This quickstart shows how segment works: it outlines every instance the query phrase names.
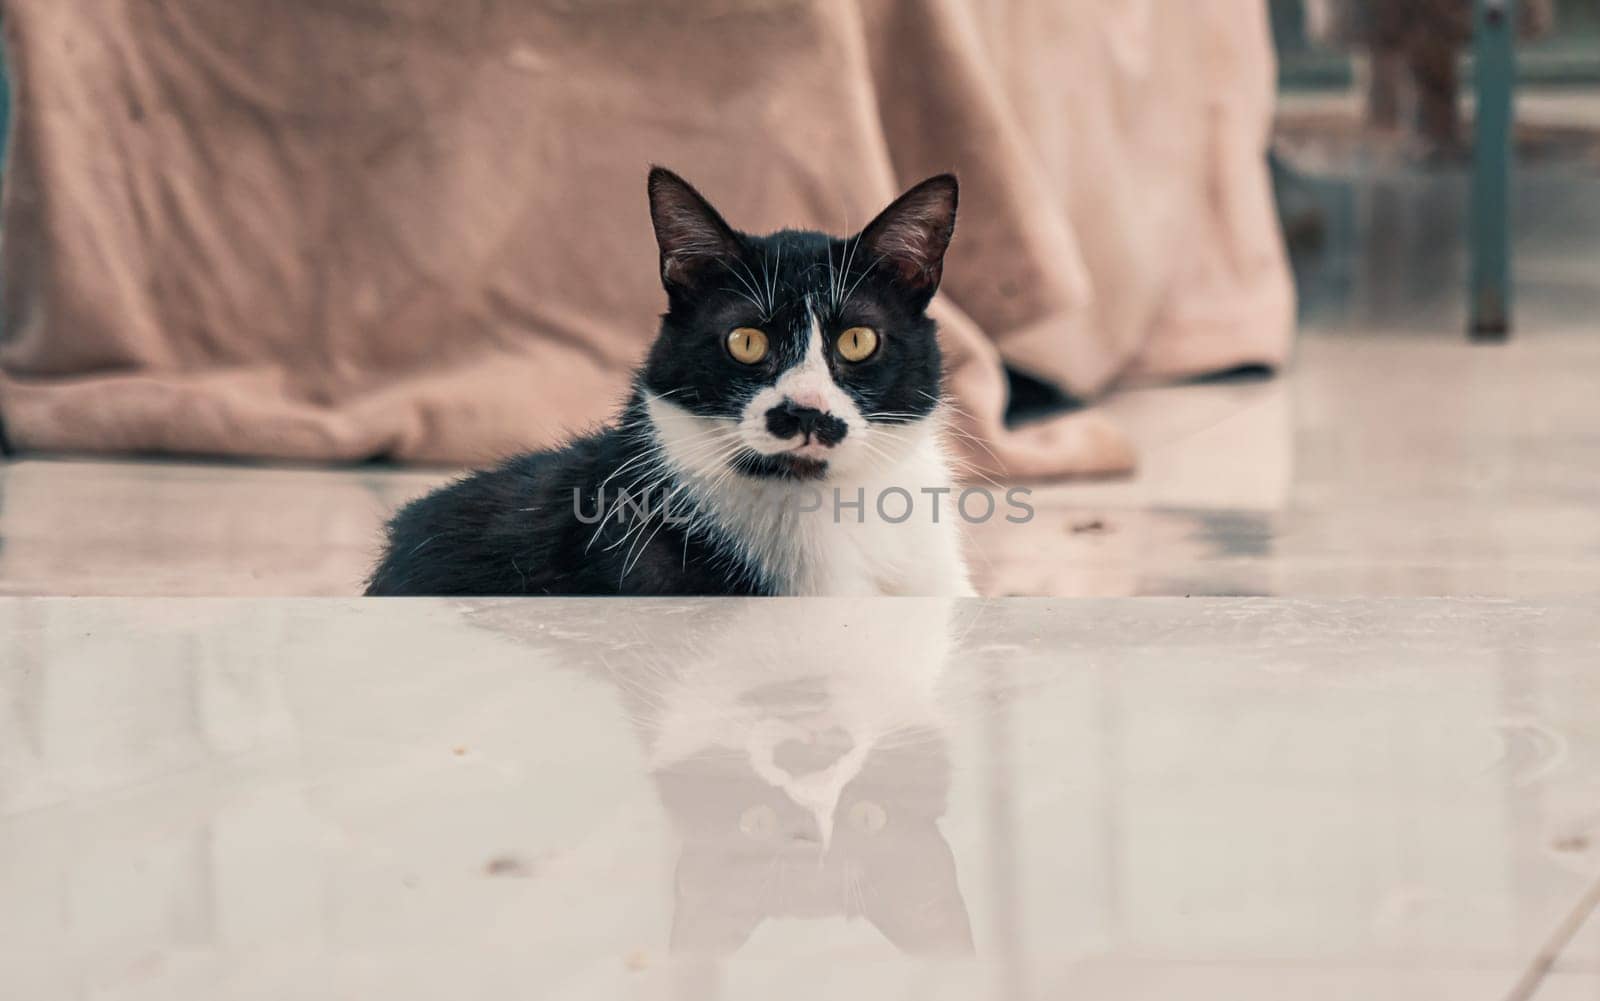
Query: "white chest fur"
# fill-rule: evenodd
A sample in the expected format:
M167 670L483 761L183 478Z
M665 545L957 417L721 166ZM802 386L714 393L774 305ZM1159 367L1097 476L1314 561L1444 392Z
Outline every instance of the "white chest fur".
M870 446L856 449L851 460L831 463L827 479L804 482L732 476L721 462L698 457L719 455L703 441L719 433L713 422L656 399L650 409L662 452L721 538L740 549L739 557L774 590L785 595L900 595L967 596L974 594L962 552L961 521L953 505L957 489L939 438L937 417L909 425L876 426L861 433L873 435Z
M961 596L974 594L963 557L960 524L953 506L954 484L948 465L931 435L893 464L864 475L836 476L807 485L743 480L708 502L724 531L744 544L752 561L780 593L796 595L928 595Z

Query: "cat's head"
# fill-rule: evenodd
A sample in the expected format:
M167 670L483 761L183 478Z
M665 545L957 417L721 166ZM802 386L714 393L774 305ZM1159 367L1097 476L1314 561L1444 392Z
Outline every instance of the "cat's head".
M733 229L700 193L673 172L656 167L649 176L650 205L668 304L657 340L643 369L640 388L645 407L669 456L690 472L711 477L731 468L738 475L805 480L867 465L902 447L939 407L941 362L934 323L925 312L941 278L944 255L954 230L958 188L953 175L939 175L915 185L852 237L838 238L815 232L787 230L756 237Z

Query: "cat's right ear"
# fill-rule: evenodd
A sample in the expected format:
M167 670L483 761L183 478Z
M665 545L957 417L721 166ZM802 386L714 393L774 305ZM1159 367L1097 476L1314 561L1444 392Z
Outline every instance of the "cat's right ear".
M738 237L706 199L688 183L670 170L657 166L650 171L648 185L652 221L660 253L660 271L663 284L669 291L693 287L715 265L728 263L740 253Z

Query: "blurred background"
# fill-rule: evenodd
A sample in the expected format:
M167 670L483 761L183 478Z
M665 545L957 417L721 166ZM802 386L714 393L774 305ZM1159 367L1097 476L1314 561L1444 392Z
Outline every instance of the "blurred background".
M972 557L985 594L1592 595L1600 592L1600 337L1600 0L1199 0L1179 6L1151 0L701 0L505 3L488 0L293 0L277 3L6 1L0 360L0 594L356 594L387 513L466 466L553 442L612 413L662 309L642 182L652 161L679 169L745 230L806 226L849 233L905 186L940 169L962 176L962 217L937 306L965 457L976 475L1033 488L1036 520L974 527Z

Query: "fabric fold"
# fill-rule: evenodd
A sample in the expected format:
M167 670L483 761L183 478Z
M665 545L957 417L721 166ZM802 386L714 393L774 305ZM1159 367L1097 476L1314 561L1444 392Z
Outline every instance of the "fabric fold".
M449 0L101 3L96 0L8 0L4 26L17 103L3 209L4 336L0 343L0 416L15 449L478 463L517 449L547 447L613 413L663 308L643 188L647 165L661 162L696 182L740 228L853 230L921 176L954 168L963 180L960 220L939 302L960 449L977 474L1030 479L1127 471L1135 454L1122 432L1093 408L1018 429L1005 425L1007 365L1088 401L1125 379L1176 378L1242 365L1281 365L1290 347L1292 296L1262 161L1271 114L1272 60L1264 7L1211 0L1161 8L1112 0L771 0L755 3L459 3Z

